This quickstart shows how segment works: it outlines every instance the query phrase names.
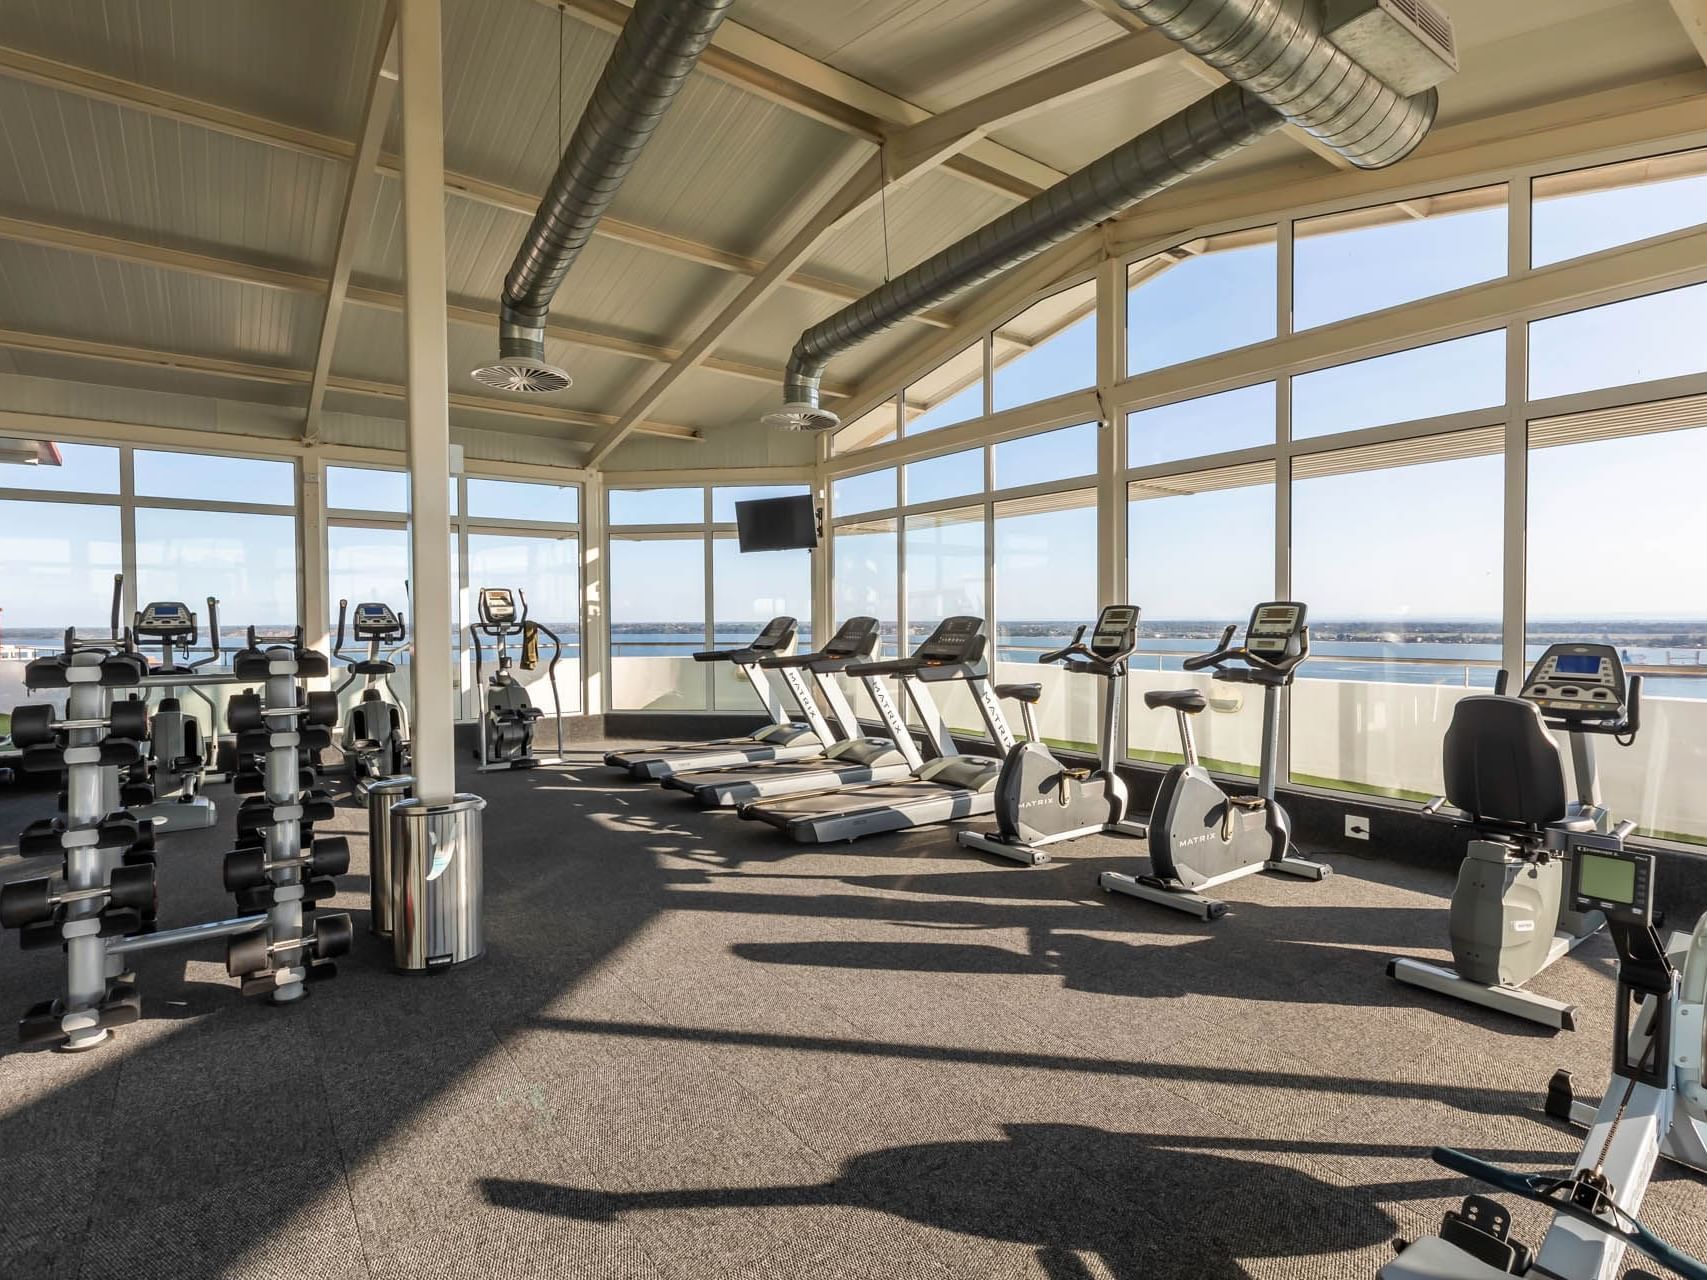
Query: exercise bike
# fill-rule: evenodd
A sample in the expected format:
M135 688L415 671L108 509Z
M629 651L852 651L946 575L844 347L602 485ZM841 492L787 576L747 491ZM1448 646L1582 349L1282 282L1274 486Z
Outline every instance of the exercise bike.
M359 677L364 679L363 687L343 719L341 744L350 775L358 790L364 792L369 781L407 774L409 763L407 716L390 684L390 677L398 670L394 661L382 652L382 646L400 647L408 637L406 623L384 602L359 602L349 623L354 639L367 645L367 657L352 660L343 653L349 609L347 600L341 598L333 657L347 665L349 675L333 690L340 699Z
M1497 1280L1511 1276L1547 1277L1551 1280L1614 1280L1630 1246L1689 1280L1707 1280L1707 1266L1669 1245L1637 1218L1648 1183L1661 1156L1707 1173L1707 1090L1702 1081L1707 1045L1707 916L1697 923L1692 936L1679 933L1662 944L1653 903L1654 855L1624 849L1611 836L1575 832L1568 837L1570 909L1582 914L1604 914L1619 957L1611 1082L1596 1107L1573 1098L1569 1072L1554 1073L1545 1107L1552 1118L1587 1128L1587 1140L1572 1170L1562 1174L1521 1174L1453 1149L1435 1148L1435 1162L1498 1190L1542 1203L1555 1210L1551 1223L1534 1251L1511 1237L1511 1215L1496 1200L1474 1194L1445 1216L1439 1233L1405 1246L1380 1272L1381 1280Z
M561 656L561 643L556 634L542 624L529 620L525 593L504 588L482 588L477 596L478 621L469 628L474 650L476 685L483 690L484 705L476 752L480 771L537 767L543 763L561 763L564 755L561 706L554 674ZM508 644L513 637L520 640L522 670L532 670L538 665L538 637L543 633L555 648L546 668L556 726L557 758L543 761L534 751L535 723L546 714L532 703L525 687L515 678ZM497 665L489 678L485 676L481 636L494 643Z
M1551 645L1532 667L1517 697L1506 697L1507 673L1499 673L1494 694L1466 697L1457 704L1442 747L1446 793L1424 807L1428 815L1444 815L1465 828L1471 837L1452 893L1449 924L1453 966L1449 968L1404 956L1388 961L1388 974L1397 980L1560 1030L1575 1028L1575 1007L1524 989L1524 984L1598 931L1605 923L1598 914L1579 914L1572 908L1564 865L1571 836L1595 832L1621 845L1636 823L1615 822L1600 800L1594 741L1604 735L1628 746L1640 728L1641 676L1626 678L1617 650L1603 644L1571 643ZM1559 748L1549 729L1569 734L1577 797L1569 800Z
M1329 865L1296 857L1291 845L1291 821L1274 794L1280 734L1279 692L1293 683L1297 667L1310 655L1305 604L1293 600L1257 604L1247 625L1243 645L1233 647L1237 624L1227 625L1215 650L1183 661L1185 671L1210 671L1214 680L1261 686L1264 699L1263 746L1256 795L1230 795L1199 761L1189 719L1209 706L1205 695L1199 688L1147 691L1145 706L1175 710L1184 760L1164 774L1148 825L1150 874L1137 876L1105 871L1098 880L1102 888L1193 914L1209 922L1224 917L1228 905L1199 891L1263 870L1319 881L1332 873Z
M211 828L217 817L214 801L200 792L209 763L210 738L203 733L199 720L184 710L176 686L168 686L150 717L149 753L143 767L154 797L150 802L130 806L132 812L160 832ZM148 674L152 677L182 677L189 688L208 705L211 724L217 724L218 708L208 696L191 684L198 670L221 660L217 599L207 597L211 652L206 658L185 662L198 640L198 618L182 602L150 602L134 615L131 634L138 646L159 645L160 659Z
M1049 861L1045 846L1091 834L1110 832L1142 837L1146 827L1126 821L1128 792L1114 765L1115 744L1120 741L1128 657L1136 646L1140 611L1135 605L1109 605L1100 612L1088 646L1083 642L1087 627L1080 625L1068 646L1038 657L1042 664L1060 664L1070 673L1096 676L1105 681L1097 764L1093 769L1073 768L1058 759L1041 739L1034 710L1043 690L1041 684L998 684L994 693L1020 702L1026 738L1007 753L996 786L995 811L999 829L995 833L958 832L957 843L1030 866Z

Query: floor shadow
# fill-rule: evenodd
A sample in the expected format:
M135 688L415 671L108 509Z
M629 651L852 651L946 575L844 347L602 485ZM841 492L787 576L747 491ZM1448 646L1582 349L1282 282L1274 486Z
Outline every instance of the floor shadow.
M1078 1280L1087 1275L1108 1274L1123 1280L1153 1280L1161 1276L1246 1276L1244 1261L1341 1252L1391 1240L1397 1226L1362 1190L1335 1186L1294 1165L1204 1147L1201 1138L1170 1139L1067 1124L1013 1124L995 1141L956 1141L887 1148L849 1158L833 1180L815 1184L620 1192L521 1181L489 1180L482 1185L489 1202L506 1208L597 1221L662 1210L828 1206L874 1209L941 1230L1030 1248L1051 1280ZM1191 1250L1183 1254L1180 1228L1189 1223Z

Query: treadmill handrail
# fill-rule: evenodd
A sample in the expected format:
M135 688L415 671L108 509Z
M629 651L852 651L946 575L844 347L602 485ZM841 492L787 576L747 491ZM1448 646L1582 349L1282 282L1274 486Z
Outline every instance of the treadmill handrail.
M911 656L870 662L852 662L845 669L846 674L858 676L867 675L902 675L946 668L964 668L971 672L975 672L975 663L959 659L949 660Z
M691 655L695 662L729 661L734 662L756 662L765 657L770 655L772 651L767 649L755 649L749 646L735 649L699 651Z

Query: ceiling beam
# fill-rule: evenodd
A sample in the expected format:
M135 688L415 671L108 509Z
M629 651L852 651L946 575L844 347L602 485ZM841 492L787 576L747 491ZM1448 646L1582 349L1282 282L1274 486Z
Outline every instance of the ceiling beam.
M1670 0L1671 6L1699 56L1707 63L1707 0Z
M1144 32L1116 40L890 135L879 157L873 157L822 203L810 219L732 301L688 345L681 355L622 411L617 428L594 449L588 464L597 467L622 441L628 428L648 415L683 377L704 360L722 339L747 316L841 224L870 205L888 187L951 160L990 131L1065 101L1138 75L1179 51L1176 45L1152 32Z
M316 296L325 294L328 282L319 275L281 270L243 259L216 256L0 215L0 238L241 284ZM578 347L605 352L666 366L681 353L676 348L641 341L603 330L551 321L546 328L547 337ZM709 371L775 385L783 370L715 356L704 361L702 366ZM400 313L404 301L398 292L352 283L346 287L346 301L356 305ZM478 307L452 302L448 310L450 321L491 330L499 323L497 306ZM826 384L826 394L842 397L851 389L844 383Z
M751 281L700 332L679 357L624 409L614 430L600 442L588 459L588 466L598 466L686 374L701 362L724 335L775 290L783 277L807 256L835 226L876 200L885 186L881 157L873 155L823 203L770 262L765 271Z
M303 440L312 443L319 439L322 407L336 351L338 332L358 243L371 215L380 180L376 165L397 93L399 78L397 41L398 17L395 0L385 5L380 27L377 56L370 76L362 123L349 169L345 195L306 408L303 431Z
M304 386L312 379L312 370L131 346L0 328L0 348L88 359L131 366L173 370L271 385ZM453 408L573 427L610 429L618 422L614 416L564 409L528 401L452 393L448 401ZM406 395L403 386L388 382L333 375L328 378L328 390L400 400ZM648 421L631 428L644 434L689 440L701 439L698 429Z
M1304 149L1313 153L1336 169L1347 170L1354 168L1350 161L1301 128L1288 124L1279 131ZM1115 0L1081 0L1084 4L1100 13L1111 21L1133 32L1149 31L1148 26L1136 15ZM1218 70L1175 46L1185 57L1177 64L1216 89L1228 83L1227 78Z
M699 71L845 133L880 145L895 126L912 126L932 117L929 111L736 22L726 19L696 64ZM983 139L945 167L963 178L1023 201L1066 176L1060 171L997 143ZM560 6L581 20L606 32L619 32L633 8L626 0L535 0L556 11Z
M333 162L350 163L356 146L345 139L304 129L0 45L0 76L79 96L249 141ZM724 271L751 277L763 269L764 262L681 236L608 216L596 227L593 235ZM469 175L446 171L446 190L458 196L531 218L539 202L538 195L507 188ZM786 283L792 288L844 301L860 297L866 287L799 271ZM381 153L376 162L380 171L400 180L401 162L395 155ZM956 322L953 317L935 314L919 317L921 324L948 329Z

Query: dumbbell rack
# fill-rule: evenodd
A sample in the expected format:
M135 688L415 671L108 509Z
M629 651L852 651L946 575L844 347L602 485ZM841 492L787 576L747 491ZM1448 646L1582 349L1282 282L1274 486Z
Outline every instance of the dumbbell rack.
M226 966L245 995L264 996L281 1005L304 997L307 983L335 975L334 957L348 951L352 927L345 912L313 918L315 904L336 894L332 877L348 869L348 845L342 837L313 837L314 823L332 818L333 805L303 760L327 746L338 717L337 697L329 692L301 692L301 681L328 676L326 656L306 647L301 627L284 636L261 636L251 626L246 648L234 655L231 669L238 682L258 681L261 690L233 697L227 708L227 727L237 735L238 770L233 777L233 788L244 797L237 814L238 842L225 861L225 885L235 893L240 910L264 912L262 929L229 939Z
M27 772L64 772L63 817L32 822L19 837L21 855L62 854L61 876L13 882L0 893L0 924L18 929L25 950L62 944L66 955L65 996L30 1007L18 1025L23 1043L59 1042L69 1050L87 1049L108 1040L112 1029L140 1018L140 997L114 945L151 924L154 903L153 832L121 807L120 771L139 763L147 730L146 706L131 700L115 702L114 691L140 685L147 667L143 657L114 639L101 648L67 631L64 653L35 659L26 668L24 685L32 691L65 689L67 702L65 717L55 720L51 705L19 706L13 716L13 734Z

